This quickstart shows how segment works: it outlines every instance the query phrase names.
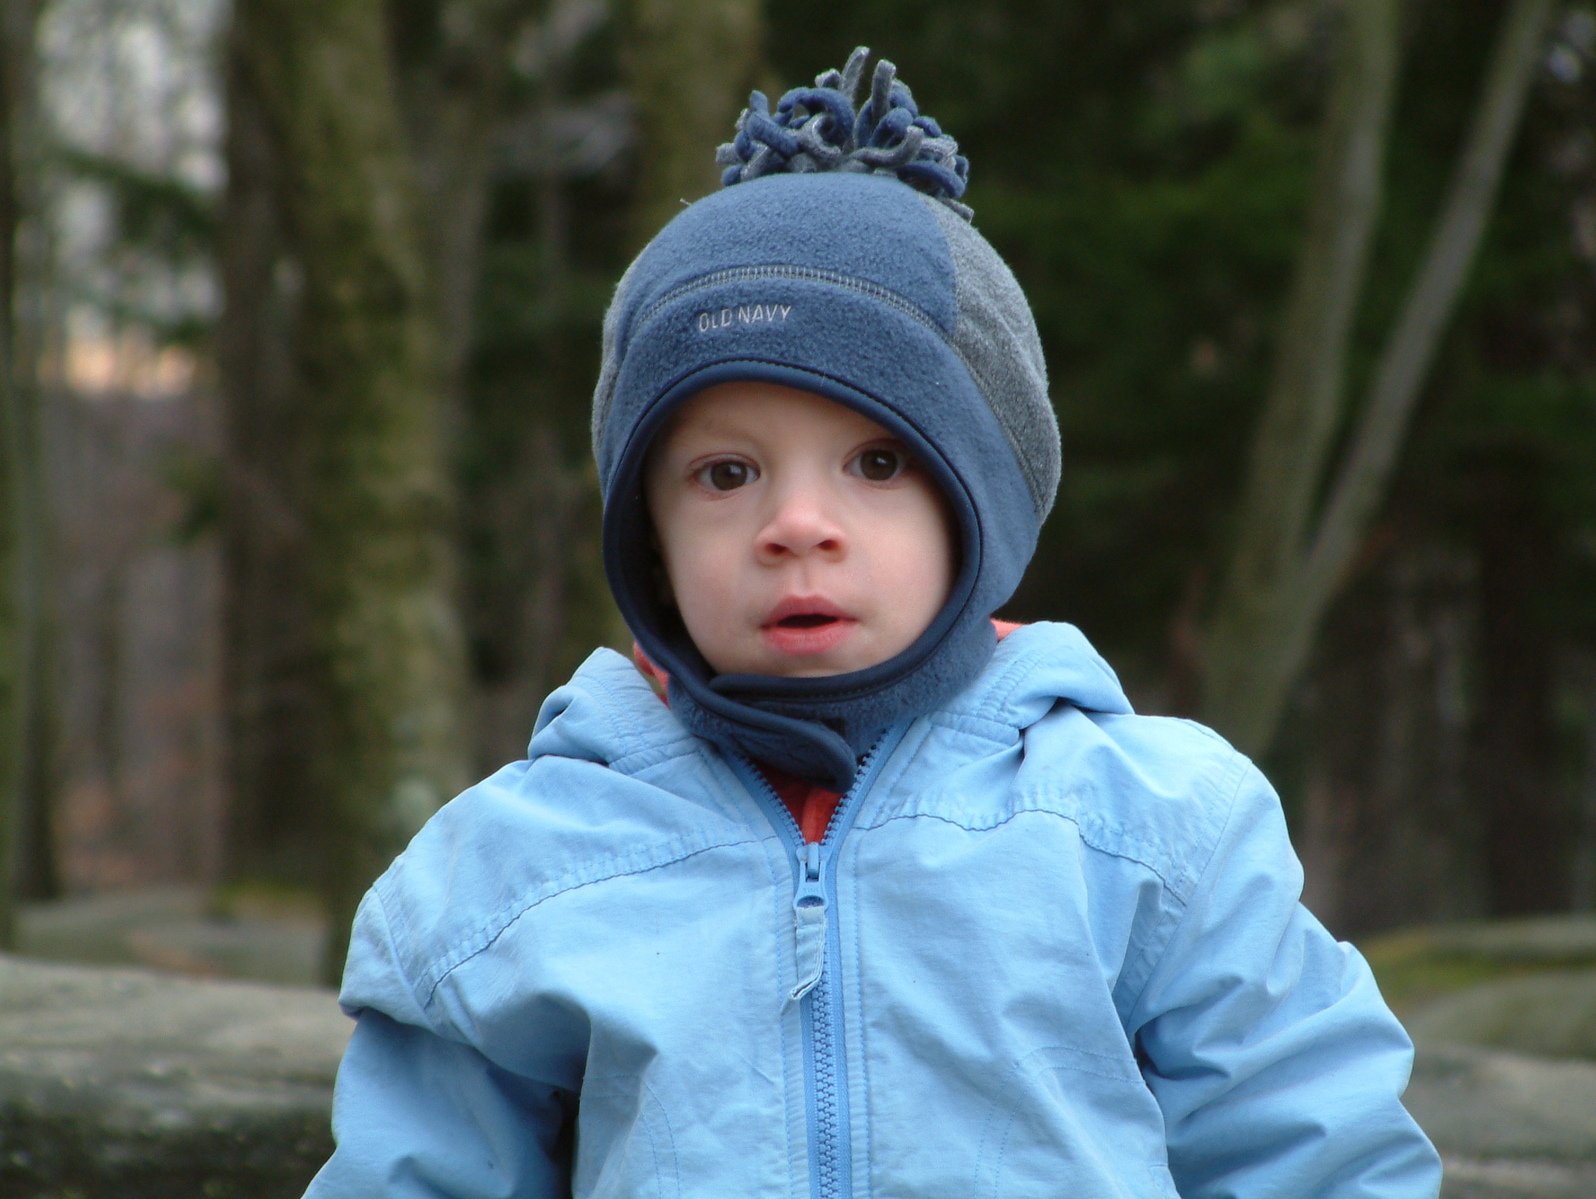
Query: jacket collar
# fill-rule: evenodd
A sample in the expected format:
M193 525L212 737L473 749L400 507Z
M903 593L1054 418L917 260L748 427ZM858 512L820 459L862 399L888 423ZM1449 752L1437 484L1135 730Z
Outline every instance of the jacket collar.
M669 758L700 752L704 743L685 727L677 711L661 702L650 680L625 656L603 648L590 656L569 682L550 695L539 712L528 753L533 758L549 755L591 761L631 775ZM939 710L948 715L969 717L1023 731L1061 702L1090 711L1127 714L1133 710L1114 672L1078 629L1066 623L1040 622L1019 627L1001 639L983 671Z

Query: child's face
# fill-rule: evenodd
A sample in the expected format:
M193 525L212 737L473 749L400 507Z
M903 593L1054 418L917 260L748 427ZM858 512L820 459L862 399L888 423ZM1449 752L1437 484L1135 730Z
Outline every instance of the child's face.
M673 599L695 645L716 672L815 677L855 671L885 661L908 647L942 608L954 577L955 554L949 519L940 492L899 440L866 417L811 392L759 382L731 382L710 387L691 398L675 413L651 450L645 477L647 505L656 530Z

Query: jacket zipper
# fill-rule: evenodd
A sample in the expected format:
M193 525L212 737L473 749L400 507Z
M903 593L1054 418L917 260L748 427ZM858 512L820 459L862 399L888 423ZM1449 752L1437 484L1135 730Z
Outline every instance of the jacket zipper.
M788 843L794 867L794 919L798 979L787 1000L799 1003L806 1075L806 1108L810 1142L811 1199L845 1199L851 1192L851 1159L847 1077L840 1005L835 998L837 962L840 958L840 934L834 912L836 851L880 768L907 730L901 726L882 735L863 758L853 784L838 802L820 843L806 843L797 822L768 781L750 760L741 762L745 785L761 802L772 824Z

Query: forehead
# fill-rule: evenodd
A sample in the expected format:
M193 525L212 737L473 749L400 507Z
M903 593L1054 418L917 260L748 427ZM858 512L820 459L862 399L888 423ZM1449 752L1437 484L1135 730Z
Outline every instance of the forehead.
M755 381L733 381L714 385L696 393L681 404L667 419L656 438L656 447L679 441L771 435L797 428L841 436L871 437L888 435L887 430L861 413L818 394L778 384Z

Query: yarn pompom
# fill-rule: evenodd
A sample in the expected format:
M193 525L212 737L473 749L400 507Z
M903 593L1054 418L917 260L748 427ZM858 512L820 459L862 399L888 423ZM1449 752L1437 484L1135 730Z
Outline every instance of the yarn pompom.
M772 113L767 97L757 89L737 121L735 139L718 147L715 161L723 167L722 185L729 186L771 174L840 171L891 175L942 201L968 221L973 211L960 201L966 189L969 165L956 143L931 117L921 115L908 87L896 78L896 66L884 59L877 61L867 101L856 109L856 98L870 51L860 46L850 55L844 69L823 72L812 87L795 88L783 94Z

